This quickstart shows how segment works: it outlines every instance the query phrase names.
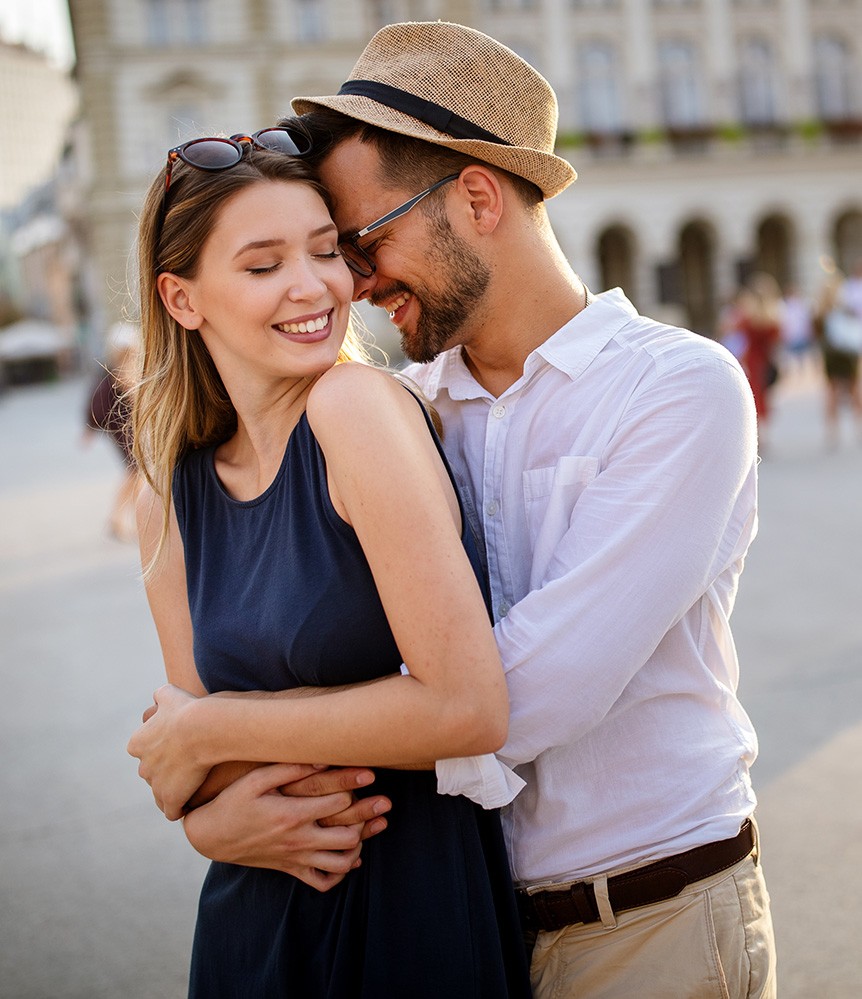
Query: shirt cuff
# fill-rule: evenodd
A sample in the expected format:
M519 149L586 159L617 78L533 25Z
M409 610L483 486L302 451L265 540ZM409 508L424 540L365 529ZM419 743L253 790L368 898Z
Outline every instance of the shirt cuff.
M486 809L500 808L510 803L526 785L525 781L492 754L478 756L438 760L435 765L437 777L437 790L439 794L462 795ZM409 670L403 662L400 668L402 675L409 675Z
M510 803L524 787L526 782L491 753L480 756L444 759L436 762L437 790L439 794L463 795L486 809L500 808Z

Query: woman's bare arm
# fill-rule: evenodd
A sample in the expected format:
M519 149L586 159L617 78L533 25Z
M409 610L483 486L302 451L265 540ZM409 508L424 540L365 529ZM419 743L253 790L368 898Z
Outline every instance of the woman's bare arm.
M309 400L308 417L326 457L334 508L353 526L365 552L394 635L411 675L389 677L375 684L316 694L303 699L191 698L170 687L157 692L160 713L134 736L129 750L143 759L142 766L169 818L179 813L182 794L215 764L229 759L327 761L337 764L412 765L448 756L470 755L493 751L505 741L508 707L505 683L482 595L462 547L454 492L415 400L388 375L359 366L341 365L320 379Z

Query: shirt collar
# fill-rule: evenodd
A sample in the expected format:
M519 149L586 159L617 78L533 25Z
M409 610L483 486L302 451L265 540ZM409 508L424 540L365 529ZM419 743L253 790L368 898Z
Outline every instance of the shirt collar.
M534 350L526 359L523 378L517 381L518 386L544 364L549 364L566 374L573 380L581 374L604 348L638 312L618 287L591 298L590 304ZM465 363L460 345L445 352L432 364L431 374L424 383L425 394L432 402L444 389L454 401L490 397L489 393L476 382Z
M536 348L526 360L524 373L528 378L544 361L566 374L573 380L583 373L607 345L631 319L637 316L637 311L618 287L593 297L589 305L575 316L558 331Z

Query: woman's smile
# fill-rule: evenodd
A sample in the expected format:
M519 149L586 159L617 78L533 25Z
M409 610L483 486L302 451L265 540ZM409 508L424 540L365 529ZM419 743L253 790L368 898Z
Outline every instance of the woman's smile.
M331 325L332 309L326 312L304 317L284 323L275 324L274 329L287 338L295 342L316 343L327 339L331 332Z

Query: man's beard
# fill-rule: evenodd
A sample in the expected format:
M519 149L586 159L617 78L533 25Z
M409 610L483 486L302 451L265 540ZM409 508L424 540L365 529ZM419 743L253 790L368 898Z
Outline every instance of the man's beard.
M428 232L429 236L428 273L442 283L442 290L432 291L427 288L417 291L405 287L419 300L420 310L415 332L401 335L402 350L409 360L425 364L440 354L471 321L475 309L487 290L491 275L490 269L462 238L453 231L445 215L436 213L429 216Z

